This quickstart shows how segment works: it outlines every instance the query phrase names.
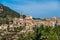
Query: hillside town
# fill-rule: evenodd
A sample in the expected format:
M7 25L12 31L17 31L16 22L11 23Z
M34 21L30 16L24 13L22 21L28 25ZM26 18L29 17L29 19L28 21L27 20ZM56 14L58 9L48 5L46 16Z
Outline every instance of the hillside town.
M30 30L28 29L32 30L32 26L33 27L37 26L38 27L42 25L44 26L48 26L55 27L56 25L60 25L60 18L53 17L51 18L39 19L33 19L33 17L28 15L27 14L25 18L22 17L22 14L20 14L20 18L14 17L16 18L10 19L9 17L7 18L13 21L8 23L10 24L9 25L7 24L2 24L0 27L0 29L4 29L2 30L9 28L7 27L12 28L16 27L15 28L22 26L23 28L24 26L24 31L26 30Z
M10 14L8 15L5 14L5 16L3 15L3 17L2 16L0 16L0 40L26 40L26 39L29 40L28 35L30 37L30 40L41 40L41 39L44 40L44 39L48 39L49 40L49 37L51 39L50 36L51 34L53 34L53 36L51 36L53 38L56 37L57 40L58 40L58 36L57 33L60 32L56 29L59 28L60 25L60 18L58 18L54 16L54 17L51 18L43 18L43 19L42 18L34 18L31 16L30 15L25 15L25 17L23 17L23 14L21 13L19 14L19 17L11 17ZM4 14L4 12L3 11L4 11L3 7L0 5L0 13L3 13ZM6 10L6 11L10 12L10 10ZM33 33L31 34L31 37L30 37L30 33ZM40 27L43 27L43 28L40 28ZM50 27L52 27L51 29ZM55 28L56 26L57 28ZM33 28L35 28L34 30ZM33 37L32 39L31 37ZM13 15L11 14L13 16ZM52 29L52 28L54 28ZM48 33L47 32L48 31ZM29 33L29 32L31 32ZM55 32L53 33L53 32ZM50 33L52 33L50 34ZM54 34L54 33L56 33ZM53 37L53 36L55 36ZM34 38L36 38L34 39ZM16 13L17 14L17 13ZM15 15L15 14L14 14ZM57 31L57 32L56 32ZM48 34L49 34L49 35ZM26 37L26 38L25 38ZM53 40L54 40L54 39Z
M5 23L0 25L0 29L3 29L4 30L8 28L8 27L12 29L15 28L20 27L20 26L24 27L24 31L31 30L32 30L33 27L37 26L38 27L42 25L44 26L48 26L55 27L56 25L60 25L60 18L53 17L51 18L37 19L33 19L33 17L29 15L26 15L23 19L22 13L20 13L20 17L19 18L17 17L12 18L8 16L10 15L7 15L7 19L5 17L4 20L9 20L8 21L7 23L9 24L7 24ZM4 9L3 8L1 4L0 6L0 13L3 12ZM3 18L0 18L0 20L3 20Z

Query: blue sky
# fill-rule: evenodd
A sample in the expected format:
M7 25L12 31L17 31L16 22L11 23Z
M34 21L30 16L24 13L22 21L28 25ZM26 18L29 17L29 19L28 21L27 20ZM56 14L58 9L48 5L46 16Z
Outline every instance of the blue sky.
M18 12L19 12L23 11L21 12L26 15L30 15L34 17L45 18L56 16L56 17L60 17L60 8L59 4L60 6L60 1L58 0L0 0L0 3L5 4L3 5L7 6L12 9Z

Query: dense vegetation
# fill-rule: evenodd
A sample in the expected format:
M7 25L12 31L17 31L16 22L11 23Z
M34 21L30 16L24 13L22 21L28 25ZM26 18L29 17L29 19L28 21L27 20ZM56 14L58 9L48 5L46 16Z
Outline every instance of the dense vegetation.
M34 31L33 32L31 31L28 32L28 31L25 33L21 34L20 38L18 39L21 40L60 40L60 26L56 26L53 28L54 27L45 26L47 27L41 26L39 27L34 27L33 29Z
M3 32L0 30L1 31L0 34L0 38L1 36L1 32L4 34L4 36L2 36L3 40L10 40L8 39L13 40L15 38L17 40L60 40L60 26L55 26L54 28L49 26L43 26L43 25L39 27L35 26L37 27L33 27L33 31L28 31L28 29L25 33L21 33L21 29L22 31L23 27L14 28L14 31L10 31L6 30L8 31L4 31ZM5 32L7 33L5 34L4 32ZM20 31L19 32L19 30L20 30ZM9 32L9 33L8 34L8 32ZM7 35L7 36L6 37L6 35ZM13 37L14 37L14 38L13 39Z

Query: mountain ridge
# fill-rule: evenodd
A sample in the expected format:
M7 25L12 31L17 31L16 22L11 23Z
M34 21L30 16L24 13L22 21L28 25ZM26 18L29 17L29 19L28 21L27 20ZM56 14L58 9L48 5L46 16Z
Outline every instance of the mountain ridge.
M12 17L19 17L20 16L19 13L13 10L8 7L3 5L4 4L0 4L0 6L1 6L3 10L0 14L0 17L3 17L4 18L8 15ZM0 9L1 9L1 8L0 8Z
M0 4L0 25L3 24L9 24L9 21L11 21L10 18L14 19L12 18L16 17L19 18L20 16L21 15L17 12L4 5L2 4ZM26 15L22 15L24 19L25 16Z

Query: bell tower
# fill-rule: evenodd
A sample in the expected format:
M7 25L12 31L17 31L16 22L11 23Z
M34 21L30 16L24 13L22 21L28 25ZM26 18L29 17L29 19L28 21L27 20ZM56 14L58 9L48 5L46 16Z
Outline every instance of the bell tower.
M20 12L20 18L23 19L22 12Z
M22 14L22 12L20 12L20 17L18 21L18 25L20 26L24 26L24 20Z

